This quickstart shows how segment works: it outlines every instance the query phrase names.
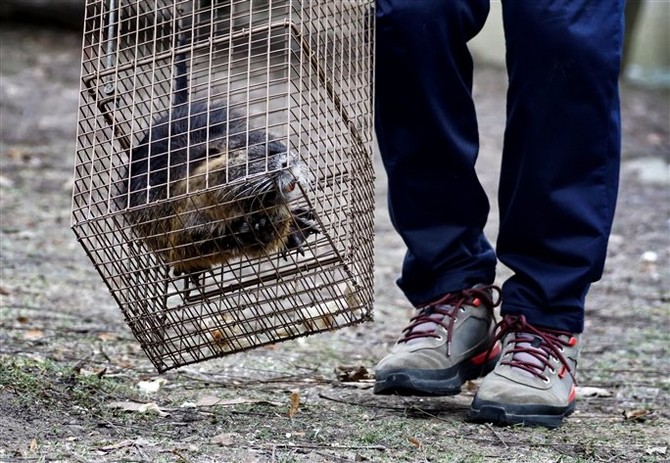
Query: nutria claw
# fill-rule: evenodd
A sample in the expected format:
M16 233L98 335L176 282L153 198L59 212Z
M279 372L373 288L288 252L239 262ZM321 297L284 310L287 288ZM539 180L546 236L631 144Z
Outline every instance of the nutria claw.
M317 227L316 217L311 210L300 208L292 209L293 219L282 254L282 258L287 259L289 251L296 250L300 255L304 256L305 252L302 245L311 234L317 234L321 232Z

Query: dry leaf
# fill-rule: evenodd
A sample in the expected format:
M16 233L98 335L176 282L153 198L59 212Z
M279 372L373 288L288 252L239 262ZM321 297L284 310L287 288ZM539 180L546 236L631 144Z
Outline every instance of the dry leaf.
M102 341L112 341L117 340L117 335L112 333L99 333L97 336L98 339Z
M422 443L416 438L412 436L408 436L408 441L418 449L421 449L422 447Z
M325 314L320 317L321 323L323 325L329 329L333 329L335 326L336 322L335 317L331 314Z
M29 318L26 316L18 316L17 319L18 322L22 324L25 324L29 322Z
M298 392L297 391L293 391L290 396L290 405L289 412L288 414L289 418L293 418L297 413L300 405L300 396Z
M0 295L8 295L11 293L5 288L0 286ZM23 318L22 317L20 315L19 319ZM23 317L24 318L28 319L26 318L28 317Z
M166 417L170 414L160 409L157 404L153 403L145 403L147 404L143 404L139 407L138 412L143 414L146 413L153 413L159 415L157 416Z
M576 387L577 398L602 397L612 397L613 393L608 389L593 387L583 387L579 386L581 387Z
M42 330L36 329L28 329L30 330L26 330L23 334L23 339L28 340L39 340L43 338L44 338L44 333Z
M632 411L624 410L622 414L626 420L635 421L644 421L649 418L654 414L653 410L645 409L630 410Z
M199 399L196 403L197 406L204 406L227 405L235 405L240 404L249 403L251 400L243 398L227 399L223 399L213 396L206 396Z
M668 447L664 446L665 447L653 447L645 450L645 453L649 455L659 454L662 455L666 455Z
M160 409L157 404L153 403L146 403L141 406L138 410L139 413L149 413L147 412L155 413L162 417L170 416L169 415L169 414Z
M193 403L192 406L197 407L207 407L211 406L222 405L225 400L215 396L205 396L198 399L197 402ZM244 399L236 399L241 401ZM182 404L182 408L186 405Z
M353 290L347 282L344 292L345 300L349 309L353 309L361 306L362 304L358 296L359 291Z
M149 412L158 414L159 416L164 417L168 416L169 414L160 409L156 404L152 402L143 404L141 403L126 401L119 402L113 402L107 405L111 408L118 408L128 412L149 413Z
M137 385L141 392L149 394L157 392L167 380L163 378L157 378L151 381L140 381Z
M36 451L38 446L37 442L35 438L33 438L30 443L29 448L29 449L31 452L35 452Z
M335 371L339 380L343 382L355 382L363 380L368 380L372 379L370 374L366 368L362 366L338 366Z
M218 329L214 329L211 333L212 338L217 345L225 347L229 347L229 341L223 333L223 332Z
M105 367L101 370L90 370L85 368L81 368L78 372L79 376L85 377L96 376L100 378L105 375L106 369Z
M298 315L302 320L302 322L306 329L310 331L314 331L328 329L332 329L335 324L335 319L331 313L324 313L317 307L310 307L301 309ZM337 310L337 308L333 308L333 310L328 310L330 311Z

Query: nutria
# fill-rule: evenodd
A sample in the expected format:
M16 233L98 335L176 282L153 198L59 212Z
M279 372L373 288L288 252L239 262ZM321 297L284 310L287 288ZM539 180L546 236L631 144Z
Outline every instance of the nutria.
M302 245L311 234L318 233L314 214L311 210L294 207L290 203L301 195L308 180L307 168L298 155L266 131L248 127L244 115L232 110L225 102L204 100L189 101L185 54L178 54L175 66L176 73L172 107L152 124L136 147L130 152L130 166L121 190L126 211L125 216L140 239L179 275L188 274L197 284L197 275L213 266L243 255L250 258L294 250L304 253Z

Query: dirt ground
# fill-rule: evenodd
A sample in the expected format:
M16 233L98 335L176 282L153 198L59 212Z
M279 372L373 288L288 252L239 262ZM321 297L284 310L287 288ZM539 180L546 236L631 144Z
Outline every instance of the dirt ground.
M376 230L376 295L375 322L186 367L158 376L132 336L122 316L70 230L70 196L79 84L80 34L0 24L0 462L37 461L88 462L484 462L670 462L670 142L670 100L668 92L623 86L624 158L620 199L604 280L594 285L589 296L585 342L579 374L581 396L576 413L558 430L494 427L469 423L463 419L478 383L469 383L460 396L432 399L373 396L369 376L345 375L339 367L361 367L370 371L399 333L410 312L394 282L404 250L385 212L385 180L378 163ZM501 69L483 66L476 73L476 98L479 111L482 151L478 167L490 197L494 198L504 120L505 73ZM493 240L498 219L492 213L488 232ZM500 283L508 273L500 268Z

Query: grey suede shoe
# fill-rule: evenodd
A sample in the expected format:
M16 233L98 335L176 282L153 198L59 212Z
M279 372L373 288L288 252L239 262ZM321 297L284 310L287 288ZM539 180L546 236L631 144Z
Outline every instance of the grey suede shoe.
M471 406L469 418L475 421L506 425L512 424L539 425L554 428L560 426L564 418L575 410L575 375L580 346L580 335L534 327L526 321L524 316L507 316L503 318L497 338L503 338L503 351L499 361L495 368L481 383Z
M435 302L420 308L388 355L383 358L376 367L374 393L379 394L438 396L459 394L464 382L484 375L492 370L500 353L500 345L494 342L494 321L493 308L499 304L500 289L494 286L478 286L456 293L450 293Z

